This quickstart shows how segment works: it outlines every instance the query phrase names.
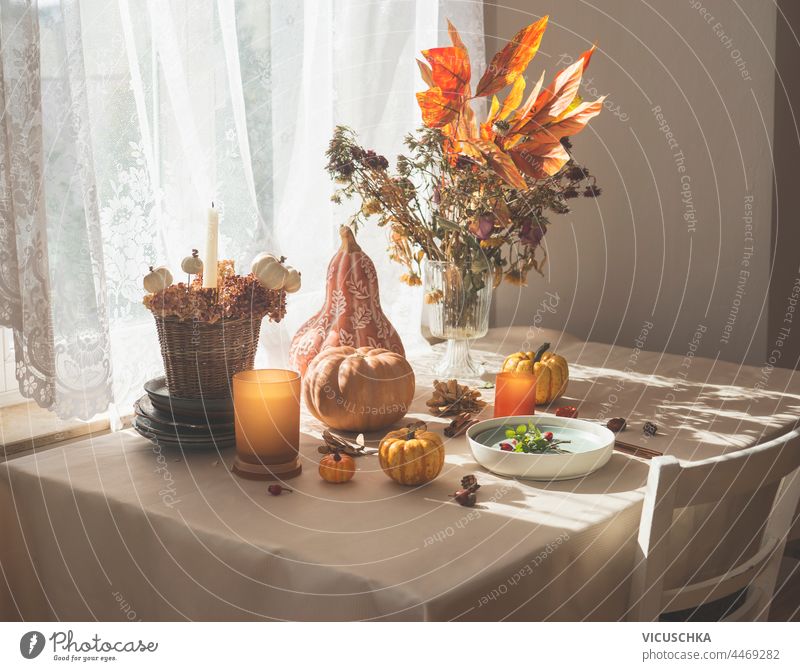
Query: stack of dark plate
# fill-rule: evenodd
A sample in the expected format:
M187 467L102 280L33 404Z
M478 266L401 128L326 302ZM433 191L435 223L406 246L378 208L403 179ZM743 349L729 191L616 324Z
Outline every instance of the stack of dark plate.
M233 400L229 398L205 399L185 399L171 396L167 388L165 377L159 377L147 382L144 387L146 392L134 405L135 417L133 425L137 432L162 448L175 448L187 450L216 448L220 449L235 446Z

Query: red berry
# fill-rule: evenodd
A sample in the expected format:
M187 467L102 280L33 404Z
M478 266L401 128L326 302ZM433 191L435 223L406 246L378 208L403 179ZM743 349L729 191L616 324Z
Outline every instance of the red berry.
M548 441L552 441L554 437L554 436L552 432L549 431L545 433L543 437Z
M576 407L572 406L564 406L559 408L555 411L556 416L563 417L578 418L578 411Z
M500 444L500 449L503 451L513 451L514 447L509 443L505 442Z

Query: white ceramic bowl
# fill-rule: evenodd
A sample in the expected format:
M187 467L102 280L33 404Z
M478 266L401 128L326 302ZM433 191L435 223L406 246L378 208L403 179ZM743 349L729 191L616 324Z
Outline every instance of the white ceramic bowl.
M475 460L483 467L499 475L546 481L566 480L585 476L604 466L612 455L615 439L614 433L601 425L578 419L540 415L495 418L479 422L469 428L466 435ZM562 449L569 450L570 454L531 454L502 451L497 444L506 440L504 431L530 422L536 424L542 432L552 431L556 439L571 440L569 444L560 445Z

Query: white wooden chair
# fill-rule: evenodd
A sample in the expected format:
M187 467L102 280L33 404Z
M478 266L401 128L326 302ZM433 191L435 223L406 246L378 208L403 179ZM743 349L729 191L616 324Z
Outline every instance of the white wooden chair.
M744 601L723 620L766 620L773 595L786 540L800 497L800 430L796 429L780 437L758 446L722 456L690 463L681 463L672 456L656 457L651 462L638 539L639 552L634 570L628 618L637 621L656 621L662 613L690 609L747 589ZM670 529L676 511L697 505L710 504L741 507L743 498L771 487L777 490L766 524L752 529L753 536L762 535L757 551L723 574L671 589L665 589L664 577L674 558L668 555ZM702 533L719 533L718 543L722 543L727 529L704 529Z

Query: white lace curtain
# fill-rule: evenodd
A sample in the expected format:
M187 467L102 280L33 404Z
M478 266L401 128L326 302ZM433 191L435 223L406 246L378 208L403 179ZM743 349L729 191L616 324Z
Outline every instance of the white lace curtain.
M321 304L326 263L337 245L337 225L347 219L347 205L337 209L328 201L332 188L324 168L324 151L335 123L356 128L365 144L390 157L401 150L403 136L420 123L413 92L422 88L414 59L420 50L446 41L445 18L452 19L469 45L474 65L484 60L482 2L461 0L37 0L0 0L0 94L3 104L0 149L0 323L13 329L20 392L65 417L87 418L110 408L125 415L144 382L162 371L153 321L141 304L141 280L150 265L167 264L178 277L180 259L204 243L204 211L212 199L221 210L220 257L235 259L241 271L264 248L284 254L303 274L303 291L291 297L287 319L280 325L264 324L261 363L281 364L292 332ZM410 347L419 342L419 294L397 285L400 270L387 261L385 231L371 230L359 238L378 266L384 307Z

